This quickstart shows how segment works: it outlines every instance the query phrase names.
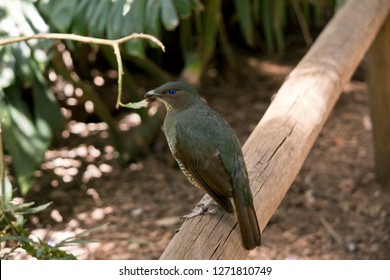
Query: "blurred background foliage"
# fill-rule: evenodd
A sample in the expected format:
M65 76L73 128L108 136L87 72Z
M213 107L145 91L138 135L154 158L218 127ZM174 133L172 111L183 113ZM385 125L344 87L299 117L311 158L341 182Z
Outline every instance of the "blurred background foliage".
M0 38L13 37L47 32L70 33L101 38L115 39L129 35L135 32L153 35L164 43L167 51L163 53L151 43L137 39L122 45L122 54L124 61L124 102L142 99L141 84L148 83L148 89L172 79L182 78L195 85L199 84L203 71L210 61L218 56L226 65L235 66L234 49L239 48L262 51L271 55L284 56L289 46L285 39L290 32L299 32L308 46L312 43L314 37L344 1L338 0L234 0L230 1L214 0L55 0L3 0L0 4ZM70 118L87 122L97 119L106 123L110 134L110 140L117 151L117 157L120 162L127 162L148 146L159 132L162 116L158 113L150 116L145 109L136 111L142 122L126 136L118 130L115 118L116 81L117 77L115 56L110 48L71 42L61 42L50 40L31 40L0 47L0 108L5 150L12 158L11 173L16 176L20 194L25 195L34 183L34 172L39 166L53 138L64 126L64 108L71 111ZM59 80L71 86L71 93L57 89Z

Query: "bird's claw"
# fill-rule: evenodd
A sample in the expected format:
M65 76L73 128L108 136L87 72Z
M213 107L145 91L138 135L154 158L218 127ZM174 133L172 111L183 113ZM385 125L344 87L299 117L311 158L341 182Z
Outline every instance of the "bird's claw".
M193 218L197 216L208 214L212 214L209 210L208 206L203 204L198 204L196 209L195 209L190 213L182 216L181 218L184 219L189 219Z
M207 198L198 203L195 209L190 213L182 216L181 218L184 219L189 219L193 218L197 216L209 214L215 214L217 211L214 206L218 207L218 205L214 203L213 202L211 199Z

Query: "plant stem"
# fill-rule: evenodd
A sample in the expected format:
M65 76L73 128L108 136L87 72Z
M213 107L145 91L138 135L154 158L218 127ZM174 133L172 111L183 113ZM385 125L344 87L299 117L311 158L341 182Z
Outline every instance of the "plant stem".
M161 41L154 37L150 35L141 33L134 33L128 36L114 40L96 38L84 36L73 34L51 33L45 34L36 34L28 36L24 36L0 40L0 46L18 42L25 41L33 39L51 39L68 40L77 41L85 43L103 45L107 45L111 46L118 45L137 38L141 38L149 40L157 44L165 53L165 48Z

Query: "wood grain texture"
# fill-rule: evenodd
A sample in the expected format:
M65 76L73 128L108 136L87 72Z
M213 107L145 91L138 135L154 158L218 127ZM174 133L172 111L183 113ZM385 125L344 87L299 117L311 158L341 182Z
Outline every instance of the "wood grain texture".
M243 149L248 169L255 206L260 226L263 230L281 202L296 176L339 96L343 87L347 83L374 39L390 8L390 0L355 1L349 0L337 13L320 35L310 50L286 79L267 111L246 142ZM249 252L243 248L234 215L221 212L217 214L201 216L185 221L164 252L160 259L246 259Z
M369 80L370 104L371 118L373 126L373 131L376 180L382 185L390 188L390 101L390 17L389 14L385 22L369 50L368 55L367 67Z

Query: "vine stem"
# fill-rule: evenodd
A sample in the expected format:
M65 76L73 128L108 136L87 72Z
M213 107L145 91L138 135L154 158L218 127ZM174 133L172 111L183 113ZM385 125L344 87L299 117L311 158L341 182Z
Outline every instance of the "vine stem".
M162 42L153 36L147 34L139 33L134 33L128 36L113 40L90 37L73 34L51 33L47 33L43 34L37 34L26 36L7 38L0 41L0 46L6 45L23 41L27 41L33 39L48 39L69 40L81 42L91 44L103 45L107 45L113 47L115 56L117 60L118 66L118 96L117 100L116 107L123 106L123 103L121 102L122 92L122 84L123 68L121 55L119 45L128 41L139 38L149 40L153 42L161 48L165 53L165 47Z
M69 40L76 41L93 44L106 45L114 46L116 44L121 44L134 39L139 38L150 40L156 44L165 52L165 48L161 41L153 36L147 34L139 33L134 33L128 36L121 38L113 40L97 38L73 34L51 33L47 33L43 34L37 34L26 36L7 38L0 41L0 46L18 42L25 41L33 39L50 39Z

